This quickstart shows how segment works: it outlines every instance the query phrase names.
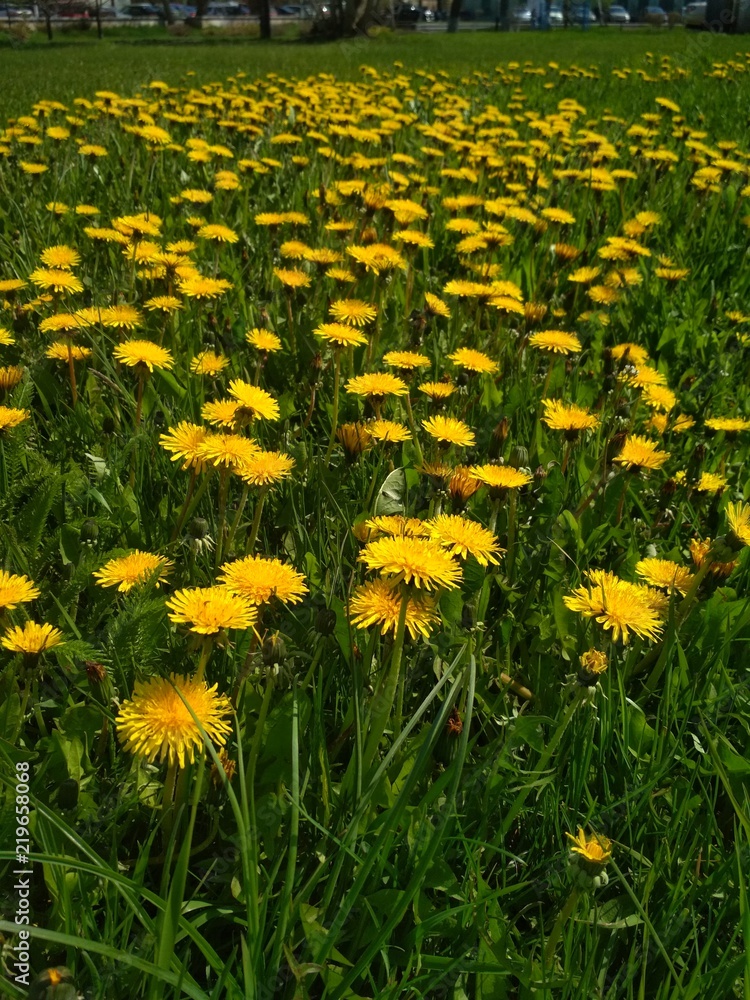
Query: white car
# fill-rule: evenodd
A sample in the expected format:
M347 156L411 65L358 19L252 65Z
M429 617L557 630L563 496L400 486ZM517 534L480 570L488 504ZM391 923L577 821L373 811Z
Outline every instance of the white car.
M707 6L707 2L691 2L685 6L683 14L685 27L690 28L699 29L707 27L706 20Z

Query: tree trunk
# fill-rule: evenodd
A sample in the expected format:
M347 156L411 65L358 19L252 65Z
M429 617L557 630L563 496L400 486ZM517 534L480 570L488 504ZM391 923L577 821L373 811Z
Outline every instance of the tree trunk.
M171 8L170 0L162 0L162 4L163 8L164 18L166 25L171 25L175 23L175 19L174 14Z
M259 12L260 24L260 38L263 40L270 40L271 38L270 0L260 0Z
M456 32L458 27L458 23L462 6L462 0L452 0L450 8L447 31L451 33Z
M202 28L203 24L203 20L208 4L208 0L197 0L196 7L196 12L193 23L198 28Z

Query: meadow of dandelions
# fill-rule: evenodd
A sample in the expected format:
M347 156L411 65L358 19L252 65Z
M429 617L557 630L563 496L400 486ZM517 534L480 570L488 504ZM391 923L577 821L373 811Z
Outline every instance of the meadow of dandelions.
M741 652L750 634L748 448L750 153L739 122L716 134L705 127L695 99L746 86L746 57L706 69L648 56L640 70L512 63L469 76L364 68L358 80L233 77L206 85L153 81L135 95L102 91L62 104L51 94L0 130L0 184L3 200L0 270L0 696L4 765L31 762L34 974L92 997L740 996L748 974L741 958L748 858L747 671Z

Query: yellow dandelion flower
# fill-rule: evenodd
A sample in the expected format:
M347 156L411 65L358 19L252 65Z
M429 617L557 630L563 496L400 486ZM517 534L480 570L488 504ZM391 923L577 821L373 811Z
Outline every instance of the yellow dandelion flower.
M182 470L192 468L198 471L202 470L204 461L198 450L208 434L205 428L187 421L183 421L166 433L160 435L159 443L171 456L171 461L183 461Z
M247 332L245 336L247 343L259 350L265 353L273 353L282 349L282 343L279 337L270 331L263 329L254 328Z
M312 280L308 274L298 269L290 269L274 268L274 274L285 287L294 290L311 286Z
M451 314L450 307L437 296L429 292L425 292L425 306L427 311L433 315L445 318L450 318Z
M426 382L418 386L419 391L423 392L430 398L432 402L443 402L452 395L455 390L455 386L449 382Z
M636 565L635 572L653 587L670 590L675 589L684 595L688 590L692 581L693 577L688 569L670 560L655 558L641 559Z
M79 253L74 249L66 245L54 245L42 251L40 258L45 267L66 270L70 270L80 264L81 258Z
M155 369L170 369L174 363L171 353L165 348L146 340L131 340L115 347L113 354L115 358L127 366L132 367L143 366L151 372Z
M17 366L4 366L0 368L0 390L5 391L11 390L20 383L23 377L23 369Z
M618 456L615 457L614 461L631 469L660 469L669 457L669 452L658 451L658 445L642 435L628 435Z
M483 566L490 564L497 565L499 561L497 557L504 551L500 547L494 534L480 524L457 515L447 515L443 514L427 521L431 537L442 545L453 555L465 559L471 554Z
M229 394L238 401L241 410L252 419L260 418L274 421L279 419L280 415L279 405L272 395L259 387L247 383L242 380L237 379L230 382L229 387Z
M221 581L229 590L242 596L252 605L263 604L274 598L289 604L299 603L308 591L304 575L278 559L259 556L248 556L233 562L225 564L221 567Z
M156 586L165 581L168 573L173 564L171 560L161 556L141 551L137 549L128 555L110 560L99 570L92 573L101 587L111 587L116 586L120 592L128 592L139 583L143 583L155 576L155 582Z
M742 418L710 418L705 421L705 426L710 430L716 432L724 432L728 434L737 434L750 428L750 420Z
M367 567L391 578L394 584L403 582L421 589L433 590L442 587L450 589L457 587L461 578L461 568L443 547L431 539L403 536L394 536L377 539L366 546L359 558Z
M330 313L337 322L359 327L367 325L377 318L377 308L372 304L356 299L340 299L332 302L329 308Z
M242 469L259 450L257 445L249 439L237 434L229 433L207 433L203 441L198 444L197 449L198 457L207 464L232 470Z
M580 340L576 335L557 330L549 330L533 334L529 339L529 343L537 348L555 353L564 354L568 354L580 351L582 346Z
M29 277L32 283L39 287L58 293L79 292L83 291L83 285L79 278L69 271L61 269L54 269L36 268Z
M422 425L429 435L445 445L455 445L461 447L472 447L475 443L475 436L472 430L461 420L451 417L437 415L422 421Z
M367 426L373 441L380 443L387 444L401 443L406 441L411 440L411 434L408 428L400 423L384 419L378 419L370 422Z
M408 388L403 380L389 373L369 373L349 379L345 387L347 392L370 398L383 398L389 395L402 396L407 394Z
M319 337L335 347L356 346L367 343L367 337L355 327L342 322L329 322L318 325L313 332L315 336Z
M236 400L230 399L220 399L222 400L210 401L204 404L201 409L201 417L213 426L226 427L233 427L238 420L240 405Z
M460 367L476 373L480 373L493 374L499 371L499 365L485 354L479 351L468 348L460 348L447 357Z
M18 604L28 602L40 596L40 592L33 582L25 576L14 575L0 569L0 610L14 609Z
M67 343L55 342L46 349L45 356L51 359L61 361L67 362L70 356L74 362L86 360L92 356L93 352L90 348Z
M220 224L205 224L200 227L197 232L198 237L216 242L231 243L238 243L239 237L235 231L228 227Z
M566 404L559 400L545 399L541 401L545 411L542 421L552 429L562 431L573 440L583 430L590 430L598 426L599 419L585 409L574 404Z
M256 451L238 471L243 480L253 486L268 486L290 476L295 463L293 459L285 453L272 451Z
M0 434L16 427L29 418L30 414L28 410L0 405Z
M143 681L136 681L132 697L121 704L116 722L118 736L127 750L152 762L158 759L183 768L188 761L192 762L204 746L203 731L217 748L223 747L232 728L227 719L232 713L232 704L226 696L218 694L217 684L210 688L202 678L173 675L168 678L153 678Z
M29 656L37 656L47 650L64 642L64 635L59 629L47 623L39 624L27 620L23 626L12 627L7 630L0 641L3 647L11 651Z
M179 290L189 298L208 299L217 297L232 288L232 284L224 279L217 279L195 274L180 278L179 285Z
M229 364L229 359L210 350L206 350L199 353L190 363L190 368L192 372L201 375L206 375L214 377L221 373Z
M512 488L518 488L528 485L532 480L532 475L509 466L486 464L488 465L470 467L470 474L478 481L489 487L491 496Z
M566 607L587 617L593 618L607 630L612 632L613 641L621 639L627 644L631 631L640 638L656 640L663 628L647 587L627 582L607 571L595 570L589 572L589 585L576 588L571 595L563 596L563 602Z
M726 512L727 521L729 525L732 539L735 543L732 547L738 548L737 541L740 546L750 546L750 505L743 503L731 503L727 505Z
M583 829L579 828L576 836L566 832L566 836L573 842L572 851L589 863L603 867L611 858L611 843L607 838L599 834L593 834L588 839Z
M391 351L384 354L383 361L387 366L396 368L406 372L423 367L428 367L430 364L430 359L426 356L417 352L407 351Z
M252 627L257 619L257 611L248 599L222 586L185 589L176 592L166 603L169 613L168 618L175 623L187 625L192 632L203 635L213 635L223 630L234 629L244 630Z
M386 579L378 579L357 588L352 596L349 606L351 623L358 628L380 627L381 634L385 635L389 632L395 634L400 615L403 598L398 587ZM419 635L428 638L433 627L440 622L434 601L429 595L422 595L418 598L410 595L407 599L405 626L413 640Z

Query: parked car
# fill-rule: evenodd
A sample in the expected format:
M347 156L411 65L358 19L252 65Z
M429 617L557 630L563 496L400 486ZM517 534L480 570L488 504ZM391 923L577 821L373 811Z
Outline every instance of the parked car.
M29 20L34 18L33 12L27 8L3 5L0 9L0 21L10 21Z
M597 20L595 12L588 6L571 6L570 13L570 22L579 25L596 23Z
M433 11L424 8L420 5L409 2L403 2L395 5L393 9L393 15L396 23L404 24L431 21L435 20Z
M614 24L629 24L631 19L629 13L626 8L620 5L611 5L605 16L607 22Z
M281 6L274 7L275 15L283 17L293 17L299 19L313 19L315 16L315 9L309 5L295 4L289 4Z
M562 8L557 5L551 5L547 13L547 20L550 27L554 27L563 26L564 22L564 17Z
M517 27L530 27L533 23L533 18L532 13L527 6L518 6L511 11L510 18L512 24Z
M116 16L125 19L145 20L148 19L157 19L163 15L163 9L151 3L138 3L128 5L119 9Z
M653 6L647 6L645 9L643 18L645 22L654 26L661 26L666 25L668 21L668 17L665 11L660 6L657 5Z
M698 29L702 29L707 27L706 15L707 11L707 2L691 2L686 5L684 9L684 23L686 28Z

